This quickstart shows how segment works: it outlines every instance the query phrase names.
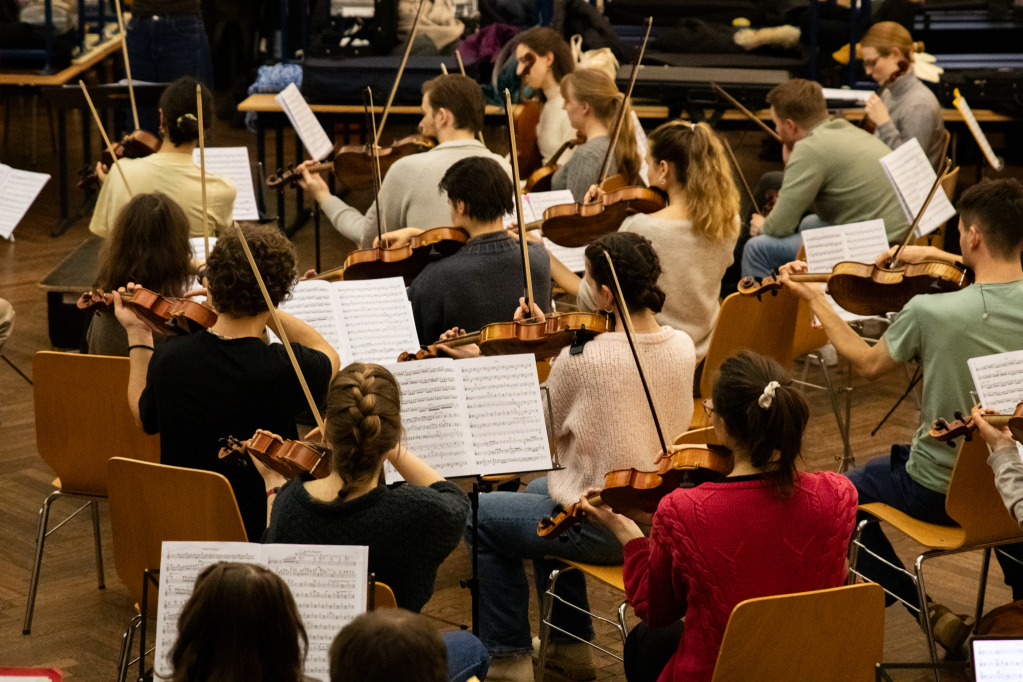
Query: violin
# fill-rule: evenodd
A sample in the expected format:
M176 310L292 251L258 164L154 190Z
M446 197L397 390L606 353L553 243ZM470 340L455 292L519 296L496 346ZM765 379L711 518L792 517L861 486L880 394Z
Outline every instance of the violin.
M704 482L721 480L733 470L732 452L720 445L692 445L670 454L662 454L654 471L640 471L634 468L615 470L606 474L604 487L599 494L587 497L587 501L594 506L608 505L615 513L632 516L638 513L653 514L663 498L681 487L692 487ZM537 536L556 539L582 519L582 510L578 502L569 506L555 516L540 519L537 528Z
M536 131L543 106L539 99L535 98L525 99L520 97L520 102L514 114L517 156L520 175L515 176L520 180L527 180L531 173L539 169L543 166L542 156L539 149ZM535 62L535 56L530 52L522 59L523 69L523 79L530 71Z
M189 299L166 297L144 288L138 287L131 293L119 293L123 304L130 309L154 332L165 336L189 334L212 327L218 319L217 313L204 305ZM101 290L83 293L77 302L77 307L83 310L112 309L114 293L106 293Z
M875 94L879 97L900 77L908 71L910 64L908 60L902 59L897 64L897 70L883 82ZM873 134L876 130L876 125L866 113L860 123L860 127L869 133Z
M220 450L219 459L227 464L245 461L245 456L249 453L270 469L290 480L303 474L308 474L318 479L326 478L330 473L329 461L330 449L323 444L282 439L278 436L266 432L258 431L247 441L240 441L232 436L220 440L224 447Z
M465 230L455 227L437 227L414 236L405 245L392 248L377 248L357 250L349 254L341 267L322 273L313 279L329 281L376 279L397 276L402 276L407 286L430 263L434 249L442 257L450 256L467 243L469 236Z
M977 427L972 415L964 416L962 412L954 411L954 421L950 422L942 418L936 419L929 430L929 435L938 441L945 442L952 447L956 447L954 440L960 436L964 436L966 441L972 440L973 432ZM1019 402L1011 415L983 415L984 420L993 426L1001 428L1008 427L1014 439L1018 442L1023 442L1023 402Z
M580 130L574 139L565 142L555 153L547 163L530 174L526 180L525 193L551 191L551 181L554 174L559 169L558 160L567 151L586 142L586 134Z
M158 151L162 143L161 139L145 130L139 129L127 135L118 143L114 146L113 155L108 148L103 151L101 158L101 163L109 169L113 168L114 156L119 159L124 158L133 159L146 157ZM88 166L79 171L79 178L78 188L86 190L91 190L99 187L100 182L94 166Z

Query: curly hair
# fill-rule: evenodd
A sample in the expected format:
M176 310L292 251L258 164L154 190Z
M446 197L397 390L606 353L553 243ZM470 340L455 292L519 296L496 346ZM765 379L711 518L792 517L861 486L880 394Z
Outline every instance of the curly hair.
M646 308L656 314L662 310L666 293L656 284L662 271L659 258L649 239L635 233L614 232L599 237L587 246L585 252L587 268L598 288L606 285L614 293L615 283L603 253L609 253L626 305L631 313Z
M268 310L255 276L249 263L235 229L231 229L219 238L210 253L207 263L208 287L216 312L234 317L252 317ZM270 296L275 307L287 299L296 280L296 249L277 227L252 223L239 223Z
M350 364L338 372L331 381L325 401L324 419L326 439L332 450L331 467L342 479L345 488L364 481L375 475L384 456L398 444L402 436L400 388L394 376L381 365L357 363Z

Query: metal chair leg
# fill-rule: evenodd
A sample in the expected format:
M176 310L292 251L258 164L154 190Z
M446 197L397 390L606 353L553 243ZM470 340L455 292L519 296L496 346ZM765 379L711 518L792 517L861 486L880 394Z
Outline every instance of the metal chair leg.
M849 396L847 398L846 420L844 422L841 416L841 410L829 370L822 356L818 355L826 387L832 406L835 417L843 443L843 457L840 464L838 473L842 473L855 465L855 459L853 455L849 438L849 420L851 416L848 402Z
M94 534L98 580L98 585L99 589L105 589L104 570L102 552L102 545L100 531L99 509L97 500L92 500L90 504L92 508L92 517Z
M621 636L623 647L623 652L625 646L628 632L625 618L625 614L628 603L627 601L623 601L618 610L618 624Z
M846 584L849 585L855 584L856 578L856 571L858 559L859 544L861 540L862 533L865 528L871 521L867 518L858 523L854 529L847 555L848 569Z
M538 658L538 669L535 682L544 682L546 661L551 631L550 625L554 603L553 596L557 580L562 571L558 569L553 569L550 575L547 590L544 594L544 601L541 607L540 638L540 648Z
M37 537L36 551L32 575L30 581L29 592L23 628L23 635L30 634L35 601L41 567L41 562L46 535L49 513L53 501L63 494L57 489L47 496L40 511L40 516Z
M923 561L927 558L927 554L923 554L918 557L915 566L916 579L920 609L920 616L923 622L932 663L938 663L938 657L937 646L934 636L927 600L927 593L922 569ZM935 682L938 682L939 678L937 668L934 671Z
M119 664L117 682L126 682L127 675L131 650L135 634L141 623L142 617L140 613L133 618L125 632L122 640L121 653L119 657Z
M986 594L986 587L989 571L992 547L984 548L982 559L982 564L979 584L978 589L978 595L975 612L975 623L973 629L975 634L982 618L985 598Z

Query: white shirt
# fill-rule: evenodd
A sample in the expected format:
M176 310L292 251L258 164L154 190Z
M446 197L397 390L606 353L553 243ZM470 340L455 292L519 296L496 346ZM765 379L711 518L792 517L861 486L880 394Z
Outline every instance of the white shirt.
M536 129L537 142L544 164L548 163L552 157L564 143L576 137L576 130L569 120L567 112L563 109L564 101L560 91L560 86L556 86L544 91L547 100L543 106L540 114ZM559 159L559 165L564 165L571 156L573 150L569 149L565 151Z

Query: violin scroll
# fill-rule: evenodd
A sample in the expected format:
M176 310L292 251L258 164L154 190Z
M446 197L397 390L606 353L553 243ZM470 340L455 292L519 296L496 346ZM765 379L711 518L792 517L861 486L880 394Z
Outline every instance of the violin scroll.
M953 413L953 421L950 422L943 418L936 418L929 430L929 435L940 442L945 442L951 447L957 447L955 440L961 436L968 442L972 440L973 434L977 427L972 415L965 415L958 410ZM1023 442L1023 402L1019 402L1011 415L984 415L984 419L994 426L999 427L1008 427L1014 439L1018 442Z

